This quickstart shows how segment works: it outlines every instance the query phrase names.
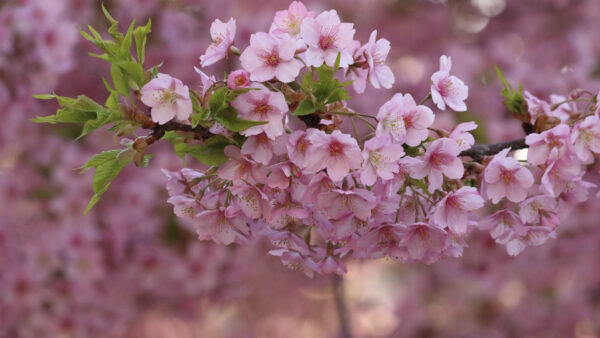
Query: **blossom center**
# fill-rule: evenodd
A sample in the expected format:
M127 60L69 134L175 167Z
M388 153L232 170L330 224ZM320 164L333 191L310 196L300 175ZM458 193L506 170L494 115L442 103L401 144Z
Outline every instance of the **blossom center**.
M265 60L265 64L269 66L273 67L277 66L280 62L281 61L278 55L274 53L272 53L266 57Z
M175 91L171 89L167 90L164 90L162 93L161 100L163 104L175 104L178 97L177 93L173 92Z
M257 104L254 111L259 114L264 116L265 115L270 111L270 107L266 102L262 102L258 104Z
M342 155L344 150L344 146L339 142L338 141L334 141L329 144L329 151L331 156L337 156Z
M319 47L324 50L326 50L330 48L333 44L333 37L330 35L324 35L326 36L321 36L319 39Z

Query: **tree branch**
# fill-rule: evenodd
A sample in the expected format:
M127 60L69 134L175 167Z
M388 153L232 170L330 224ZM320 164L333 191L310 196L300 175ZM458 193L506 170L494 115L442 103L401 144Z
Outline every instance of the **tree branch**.
M482 157L494 155L506 148L510 148L513 150L528 148L524 138L518 139L509 141L491 144L476 145L460 153L459 156L467 156L472 157L474 161L479 161Z
M332 281L332 286L334 295L336 310L338 317L340 328L340 338L352 338L352 335L345 296L343 284L343 277L336 274L331 275Z

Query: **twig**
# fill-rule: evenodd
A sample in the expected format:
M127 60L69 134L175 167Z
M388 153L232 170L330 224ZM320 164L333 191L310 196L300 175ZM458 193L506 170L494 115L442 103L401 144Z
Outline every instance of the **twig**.
M476 145L460 153L459 156L467 156L472 157L474 161L479 161L482 157L494 155L506 148L510 148L513 150L528 148L524 138L518 139L509 141L491 144Z
M336 274L335 273L332 277L332 286L334 295L336 310L340 326L340 338L352 338L352 335L348 315L348 311L344 292L343 279L344 278Z

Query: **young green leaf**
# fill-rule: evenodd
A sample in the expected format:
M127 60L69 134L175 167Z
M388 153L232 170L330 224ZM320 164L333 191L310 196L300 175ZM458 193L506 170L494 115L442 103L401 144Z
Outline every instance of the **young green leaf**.
M317 109L316 107L315 107L313 102L307 99L301 101L293 113L293 115L298 116L302 116L311 114L318 110Z
M148 34L151 32L151 22L150 18L145 26L138 26L134 31L134 39L135 39L138 62L143 65L145 58L145 48Z
M255 121L247 120L239 118L236 110L232 107L228 107L227 109L222 110L217 114L213 118L222 125L228 129L235 132L240 132L254 126L266 124L269 122L265 121Z

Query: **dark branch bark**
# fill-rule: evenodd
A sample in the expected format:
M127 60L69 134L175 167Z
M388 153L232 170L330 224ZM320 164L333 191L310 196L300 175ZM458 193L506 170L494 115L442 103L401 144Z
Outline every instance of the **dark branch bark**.
M352 334L351 330L347 306L345 296L343 284L343 277L336 274L331 276L332 280L332 286L334 295L336 310L340 327L340 338L352 338Z
M166 131L176 131L191 132L197 135L203 139L207 138L213 135L208 129L201 126L197 126L193 129L192 126L172 121L169 121L163 125L155 124L152 128L152 132L154 136L158 139L162 138Z
M467 156L472 157L474 161L479 161L482 157L494 155L506 148L510 148L513 150L528 148L528 144L525 144L525 138L519 139L503 142L491 144L476 145L460 153L459 156Z

